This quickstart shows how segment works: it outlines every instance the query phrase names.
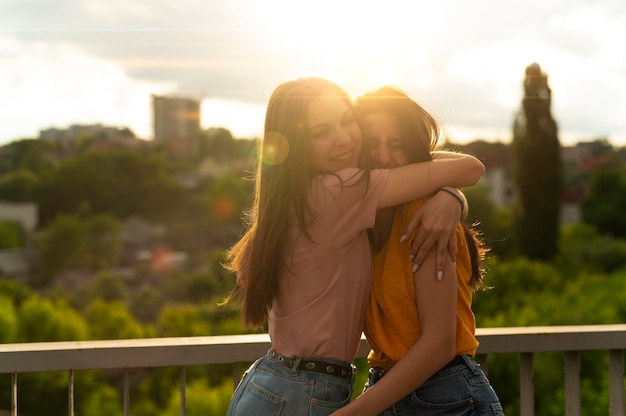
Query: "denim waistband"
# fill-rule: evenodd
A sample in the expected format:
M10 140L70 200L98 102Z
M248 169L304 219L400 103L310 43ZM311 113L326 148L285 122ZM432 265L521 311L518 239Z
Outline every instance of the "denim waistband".
M267 357L273 361L285 367L290 368L295 371L306 371L320 373L340 377L349 381L353 380L355 369L354 365L347 363L339 364L336 360L328 361L320 358L296 357L289 357L278 354L271 348L267 353Z
M382 378L386 373L389 369L383 369L379 367L370 367L368 374L368 385L371 386ZM445 366L438 370L439 371L454 366L466 363L463 355L457 355L449 362Z

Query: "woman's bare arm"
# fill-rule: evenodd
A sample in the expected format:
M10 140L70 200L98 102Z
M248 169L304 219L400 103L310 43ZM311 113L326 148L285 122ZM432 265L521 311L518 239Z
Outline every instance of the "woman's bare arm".
M421 271L435 266L435 253L431 252L424 261L424 268L420 268L414 275L418 309L422 328L420 339L414 344L404 357L373 386L351 403L332 414L336 416L356 415L360 416L377 415L417 388L452 359L456 353L456 318L457 296L457 279L451 261L447 261L445 273L451 278L439 281L432 278L432 273Z
M454 153L446 157L427 162L417 163L391 169L388 179L380 198L378 208L382 208L402 204L427 195L444 186L461 187L470 186L476 184L484 173L485 167L479 160L472 156L463 154Z

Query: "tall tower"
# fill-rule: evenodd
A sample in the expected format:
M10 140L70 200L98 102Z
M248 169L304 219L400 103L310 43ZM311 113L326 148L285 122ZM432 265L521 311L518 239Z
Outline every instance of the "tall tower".
M521 107L515 119L513 127L513 168L516 187L517 201L514 211L514 226L518 247L521 253L532 259L551 260L558 252L558 237L560 208L562 189L562 163L560 157L560 147L557 124L551 113L551 90L548 84L548 78L537 63L533 63L526 68L523 86L524 90Z
M200 132L200 104L199 100L185 97L167 96L160 96L152 95L153 122L154 136L155 142L166 143L178 152L187 154L194 153L197 147L198 139Z

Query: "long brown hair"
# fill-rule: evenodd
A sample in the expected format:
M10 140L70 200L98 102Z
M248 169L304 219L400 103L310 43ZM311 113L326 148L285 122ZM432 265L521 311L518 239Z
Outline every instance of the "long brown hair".
M385 86L366 93L358 97L355 101L355 108L357 112L357 116L361 119L368 115L376 113L383 113L392 115L398 120L402 137L410 163L414 163L432 160L432 151L436 150L443 133L441 125L435 118L416 102L409 97L400 89L390 86ZM471 269L470 284L475 291L483 287L484 267L483 262L485 255L488 250L475 228L463 221L462 223L471 261Z
M269 309L279 290L279 277L282 272L289 269L290 249L286 244L289 222L293 220L293 213L301 231L306 238L310 238L307 228L308 191L314 172L309 159L309 135L306 123L306 113L311 100L326 95L341 97L353 110L353 103L345 91L337 85L323 78L309 77L286 82L277 87L270 98L266 114L264 138L259 144L258 164L256 172L254 202L245 219L248 228L242 238L226 252L225 269L237 273L238 285L225 301L238 297L243 298L243 322L249 326L258 326L264 323Z

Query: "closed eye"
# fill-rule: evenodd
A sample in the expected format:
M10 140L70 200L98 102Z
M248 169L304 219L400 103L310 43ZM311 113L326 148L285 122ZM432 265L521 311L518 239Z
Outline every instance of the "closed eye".
M313 138L322 138L328 135L330 130L331 129L325 128L321 128L323 129L315 129L310 132L310 136Z

